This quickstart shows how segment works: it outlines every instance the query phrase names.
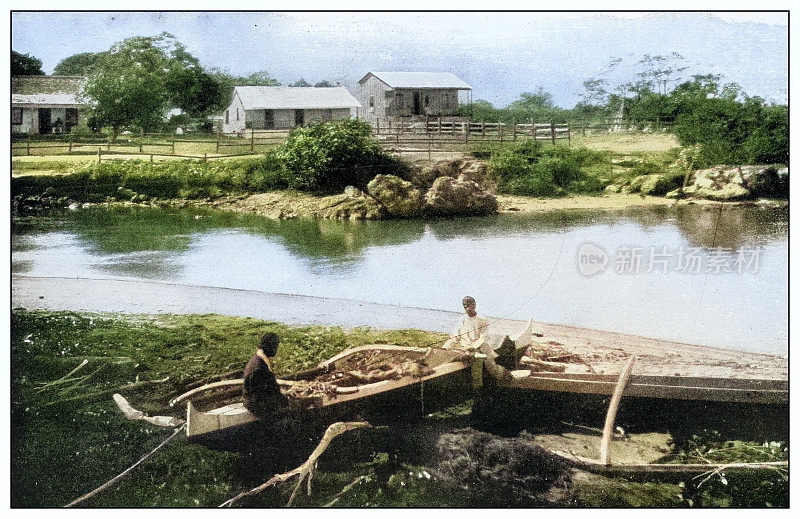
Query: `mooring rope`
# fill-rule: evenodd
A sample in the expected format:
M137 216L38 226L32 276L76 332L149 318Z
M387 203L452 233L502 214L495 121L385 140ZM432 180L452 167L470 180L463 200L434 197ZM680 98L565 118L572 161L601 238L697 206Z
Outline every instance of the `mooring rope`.
M128 474L136 467L164 446L183 430L184 430L186 425L184 424L174 430L172 434L160 444L147 454L127 469L99 487L92 491L72 501L68 504L64 506L65 508L73 506L96 495L112 486Z

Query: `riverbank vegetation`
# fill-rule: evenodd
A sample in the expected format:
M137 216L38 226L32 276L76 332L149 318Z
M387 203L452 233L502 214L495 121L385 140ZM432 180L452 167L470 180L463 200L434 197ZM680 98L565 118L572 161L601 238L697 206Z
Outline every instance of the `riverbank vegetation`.
M227 372L229 379L238 375L264 332L277 332L282 340L275 366L279 376L310 366L350 346L374 343L426 346L444 341L445 335L413 330L382 331L365 328L297 327L245 318L216 316L120 315L16 310L12 313L11 332L12 374L12 505L24 507L61 506L112 478L168 437L171 430L124 418L111 399L111 393L120 392L134 407L151 415L181 415L166 402L190 386ZM631 481L566 472L542 458L542 471L528 468L515 476L496 448L542 457L545 453L525 438L505 439L470 429L469 405L461 405L419 421L375 428L337 439L331 454L321 457L311 496L299 493L296 506L714 506L785 506L788 498L786 476L776 471L714 475L700 484L701 479ZM308 453L284 453L283 465L250 458L245 454L214 451L177 438L112 488L81 504L90 507L215 506L236 494L298 464ZM706 459L726 462L787 459L785 442L727 441L717 432L691 436L665 458L682 463ZM245 503L249 506L283 506L288 498L280 491L269 491ZM481 471L462 460L463 449L473 454L472 462L497 468L500 479L484 478ZM64 378L85 359L89 361L83 369ZM559 491L544 492L550 486Z

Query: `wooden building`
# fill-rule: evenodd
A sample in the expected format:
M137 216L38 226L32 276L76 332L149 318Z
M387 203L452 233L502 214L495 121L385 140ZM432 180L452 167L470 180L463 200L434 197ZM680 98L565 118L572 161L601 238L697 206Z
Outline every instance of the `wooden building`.
M88 107L88 101L82 96L87 78L80 76L20 76L12 77L11 86L11 134L37 134L68 133L80 122L82 109Z
M335 87L239 86L234 89L232 100L222 115L222 133L240 133L247 129L289 129L313 122L339 120L357 117L360 104L343 86Z
M471 93L471 87L451 72L380 72L370 71L359 82L362 117L373 125L380 121L398 117L429 116L448 116L455 115L460 103L459 94L464 93L468 97Z

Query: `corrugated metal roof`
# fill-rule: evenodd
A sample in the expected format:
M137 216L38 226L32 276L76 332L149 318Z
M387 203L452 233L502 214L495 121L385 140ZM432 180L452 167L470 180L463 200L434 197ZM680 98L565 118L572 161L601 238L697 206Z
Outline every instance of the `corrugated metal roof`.
M234 92L239 95L245 110L260 109L314 109L359 108L361 104L343 87L293 87L281 86L277 87L263 86L237 86Z
M13 104L40 105L84 105L88 103L80 98L86 83L86 78L81 76L44 76L22 76L12 77L11 94Z
M74 94L34 94L30 95L16 94L11 94L12 105L54 105L77 106L85 106L87 103Z
M371 71L370 73L388 85L392 88L433 88L456 89L471 89L471 86L464 82L454 74L450 72L411 72ZM361 79L362 82L367 76Z

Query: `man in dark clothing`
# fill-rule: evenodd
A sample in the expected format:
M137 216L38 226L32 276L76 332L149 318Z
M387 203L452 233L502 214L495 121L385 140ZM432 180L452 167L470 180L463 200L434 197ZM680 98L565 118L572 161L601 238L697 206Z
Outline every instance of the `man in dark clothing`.
M244 378L243 397L245 407L252 413L260 418L267 418L274 417L278 411L289 406L289 399L282 394L272 369L272 359L277 353L279 342L278 336L273 333L267 333L262 337L260 346L256 353L249 361L244 370Z

